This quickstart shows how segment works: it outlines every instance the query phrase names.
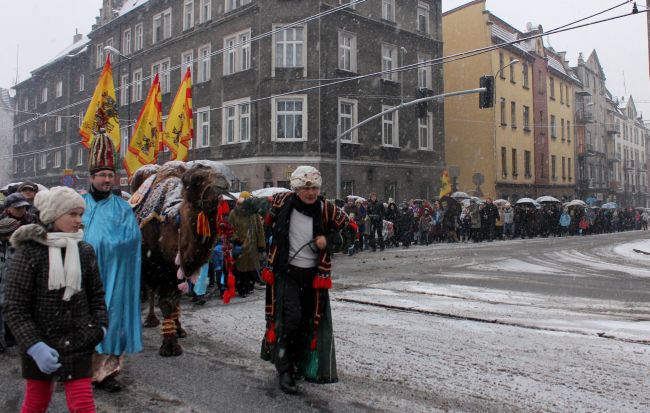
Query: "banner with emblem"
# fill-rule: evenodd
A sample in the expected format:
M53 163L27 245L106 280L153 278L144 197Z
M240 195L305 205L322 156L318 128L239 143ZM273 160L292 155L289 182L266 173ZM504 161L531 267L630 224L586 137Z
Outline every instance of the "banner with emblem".
M158 73L156 74L142 109L140 113L124 159L124 166L129 177L139 168L143 165L156 163L161 144L162 127L161 90Z
M441 181L441 185L439 195L442 199L442 197L451 193L451 188L449 176L448 171L445 169L442 174Z
M90 148L91 141L100 129L104 129L106 134L109 136L115 147L116 151L120 151L120 123L118 113L118 107L116 99L111 66L109 54L100 76L96 87L83 119L79 132L82 138L82 143L86 148Z
M162 141L165 146L167 146L173 155L172 159L184 161L188 159L188 153L191 141L194 135L192 113L192 94L191 73L189 68L188 68L175 97L168 115Z

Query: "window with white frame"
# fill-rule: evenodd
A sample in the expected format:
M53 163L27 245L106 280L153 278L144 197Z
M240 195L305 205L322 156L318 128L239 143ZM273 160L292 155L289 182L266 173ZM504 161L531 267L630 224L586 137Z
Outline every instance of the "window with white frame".
M56 97L58 98L62 96L63 92L63 85L62 80L58 80L56 84L56 91L55 89Z
M161 89L161 93L165 94L166 93L170 92L170 58L166 58L153 64L151 68L152 77L152 81L156 74L159 74L159 77Z
M419 147L420 150L433 150L433 113L428 113L426 117L418 118L418 125Z
M382 79L393 81L397 81L397 73L393 72L389 72L396 68L397 62L397 47L393 45L386 44L382 44L381 48L382 54L382 72L388 72L382 74Z
M128 91L129 75L125 74L121 76L120 81L120 97L119 95L120 103L123 107L124 106L128 104Z
M418 87L423 88L432 89L432 70L431 65L425 63L431 60L431 56L419 54L418 57L418 63L420 64L418 67Z
M85 90L85 78L84 74L82 74L79 76L78 87L78 91L81 92Z
M47 135L47 120L43 120L42 122L41 129L41 135L43 136Z
M77 166L81 166L83 165L83 161L84 153L85 152L83 147L79 147L77 150Z
M105 50L104 58L110 57L111 61L113 62L115 57L114 57L112 52L108 51ZM113 44L113 38L110 38L106 40L106 47L111 47L111 49L114 45Z
M78 119L78 127L81 128L83 124L83 120L85 115L85 113L83 110L79 112Z
M27 98L26 97L24 101L24 105L23 109L24 111L28 111L29 107L28 108L29 99Z
M247 70L250 68L251 50L250 46L251 30L249 29L229 36L224 39L224 47L225 51L224 58L224 75L229 75L238 72Z
M168 118L168 116L162 116L161 121L162 131L165 131ZM162 145L163 147L163 152L165 153L169 152L169 147L166 145Z
M201 148L210 146L210 108L208 107L197 109L197 126L196 147Z
M208 44L199 48L198 51L199 62L198 63L198 77L197 82L199 83L209 81L211 77L211 45Z
M398 132L399 128L398 117L398 111L389 113L382 115L382 145L385 146L395 147L399 146L398 139ZM391 106L382 105L382 112L391 108Z
M144 24L140 23L135 25L134 32L134 51L138 51L142 49L144 45L144 34L143 25Z
M211 20L211 0L201 0L201 3L199 13L199 23L204 23L210 20Z
M421 32L426 34L430 34L430 8L428 3L418 2L417 11L417 29Z
M123 158L127 153L130 139L129 131L129 127L123 125L120 129L121 142L120 153Z
M193 28L194 24L194 0L185 0L184 4L183 13L183 31Z
M55 123L55 131L57 132L61 132L62 130L62 117L60 116L56 116Z
M272 99L272 141L302 141L307 140L307 95L295 95Z
M60 168L61 166L61 151L56 151L54 154L54 162L53 167L56 168Z
M181 77L184 77L186 72L187 72L188 67L190 69L190 73L193 79L193 50L189 50L184 52L181 54Z
M395 21L395 0L382 0L382 19L390 21Z
M223 139L222 143L227 144L250 141L250 135L251 131L250 122L250 97L228 102L224 102L223 117L223 129L222 133Z
M171 37L172 8L169 8L164 11L153 16L153 44L166 39Z
M251 3L251 0L225 0L226 8L226 12L228 12L240 7Z
M339 31L338 37L339 51L339 69L357 73L357 36L353 33L343 31Z
M48 91L47 87L43 87L41 91L41 103L43 103L47 102L48 95Z
M40 166L39 164L40 169L46 169L47 167L47 153L41 153L40 156Z
M338 101L338 119L339 129L336 134L339 134L348 130L358 123L358 100L339 98ZM358 143L358 130L356 129L341 138L341 142L354 143Z
M274 68L306 68L306 57L304 41L306 30L306 26L298 27L288 28L274 34L274 42L275 64ZM275 29L282 26L274 26Z
M95 55L96 59L96 68L101 68L104 64L104 47L103 43L98 43L96 46L96 51Z
M143 72L141 68L133 72L132 81L133 84L132 89L132 102L137 102L143 99L143 85L142 76Z
M129 28L125 30L124 30L122 35L122 39L121 50L123 54L127 56L131 54L132 50L132 33L130 28Z

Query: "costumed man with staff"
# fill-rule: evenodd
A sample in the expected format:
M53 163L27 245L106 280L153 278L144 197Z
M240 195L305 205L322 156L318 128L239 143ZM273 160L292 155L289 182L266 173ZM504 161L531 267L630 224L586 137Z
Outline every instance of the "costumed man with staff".
M267 328L262 345L262 359L273 361L279 374L279 384L282 391L291 394L298 393L294 378L302 376L309 381L321 383L337 382L334 342L328 291L331 287L331 251L342 242L340 231L348 225L348 217L343 211L320 195L322 180L320 172L311 166L299 166L291 175L291 191L273 195L266 224L271 225L273 234L268 261L269 266L263 270L262 276L267 284L266 301L266 316Z
M97 346L93 361L93 383L97 388L112 392L121 391L121 384L114 378L122 370L125 353L133 353L142 351L140 307L141 259L141 233L135 216L129 204L120 197L112 193L117 157L114 145L109 136L101 131L91 142L89 159L90 185L89 192L84 195L86 210L83 216L84 232L84 240L94 247L104 288L109 321L107 332L102 342Z

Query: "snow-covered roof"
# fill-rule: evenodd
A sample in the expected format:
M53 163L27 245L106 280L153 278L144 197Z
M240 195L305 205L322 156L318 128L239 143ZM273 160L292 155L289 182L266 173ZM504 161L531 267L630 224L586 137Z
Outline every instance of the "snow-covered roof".
M83 52L87 50L87 46L90 41L84 34L78 41L71 44L62 50L53 58L49 61L32 71L33 72L39 71L44 68L69 55L72 55Z
M492 24L492 36L503 41L509 43L518 40L518 36L517 33L512 33L501 27L497 24ZM525 47L524 42L516 43L512 45L514 47L519 50L523 53L527 53L528 51Z
M126 0L118 12L118 17L126 14L138 7L148 2L150 0Z
M579 79L572 70L567 70L563 64L557 58L554 54L548 52L547 56L548 60L548 65L555 70L564 75L571 78L575 81L581 83Z

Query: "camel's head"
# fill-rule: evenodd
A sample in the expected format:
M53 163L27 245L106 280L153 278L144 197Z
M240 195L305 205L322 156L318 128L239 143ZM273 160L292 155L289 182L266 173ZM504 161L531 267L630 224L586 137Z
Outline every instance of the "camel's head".
M183 197L184 201L192 205L192 207L209 215L213 214L217 211L219 196L227 193L230 186L229 180L222 174L213 168L200 164L195 164L182 175L183 190Z

